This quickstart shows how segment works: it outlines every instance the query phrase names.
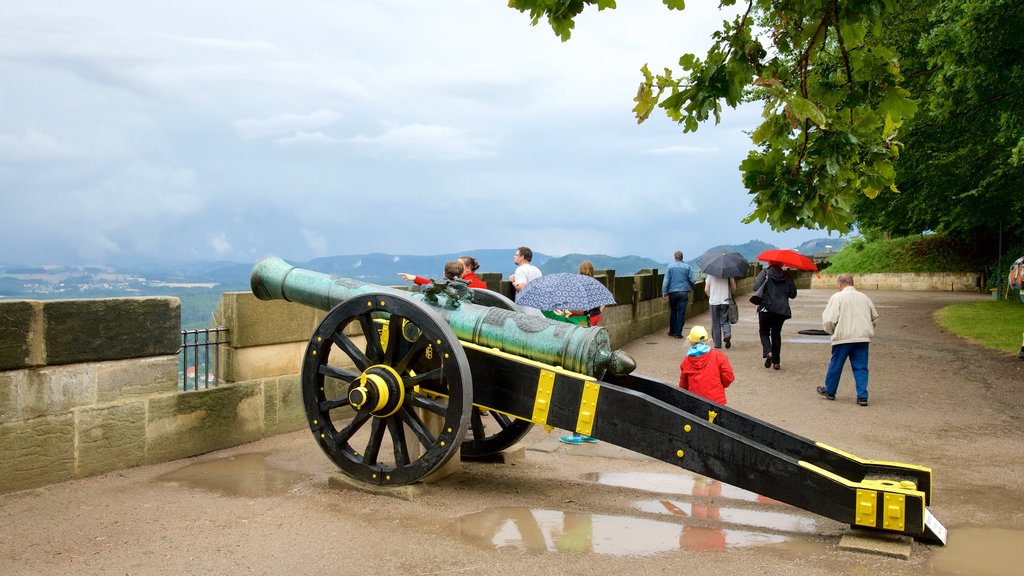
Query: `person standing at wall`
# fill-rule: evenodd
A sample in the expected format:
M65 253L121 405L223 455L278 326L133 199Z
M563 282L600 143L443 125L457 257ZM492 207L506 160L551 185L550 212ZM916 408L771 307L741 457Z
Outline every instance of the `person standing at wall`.
M797 290L794 282L778 262L770 262L768 268L759 273L754 282L755 293L763 284L762 302L758 307L759 333L761 342L765 368L780 369L781 351L781 333L784 322L792 316L789 300L797 296Z
M517 267L514 273L509 278L515 290L517 299L520 291L531 281L541 277L542 273L536 266L532 265L532 250L527 247L518 247L515 252L513 260ZM526 306L520 306L521 310L525 313L535 315L544 316L540 309Z
M470 288L474 288L487 289L487 285L476 275L476 270L478 270L480 266L478 261L473 256L461 256L458 260L463 263L465 269L462 277L468 284Z
M732 295L736 288L735 278L722 278L712 275L707 275L705 279L705 293L708 297L711 319L711 335L716 349L721 349L724 340L725 348L731 348L731 324L729 320L729 306Z
M675 251L674 256L674 262L667 266L662 288L662 299L669 301L670 315L668 335L677 339L681 339L686 316L686 310L691 292L697 281L696 275L691 266L683 262L683 255L682 251Z
M817 387L817 393L830 400L834 400L845 361L849 359L856 385L857 405L868 406L868 376L869 344L874 334L874 328L878 318L878 314L870 298L855 289L853 275L845 273L837 276L838 291L830 297L822 316L823 329L831 335L832 347L830 360L826 373L824 386Z

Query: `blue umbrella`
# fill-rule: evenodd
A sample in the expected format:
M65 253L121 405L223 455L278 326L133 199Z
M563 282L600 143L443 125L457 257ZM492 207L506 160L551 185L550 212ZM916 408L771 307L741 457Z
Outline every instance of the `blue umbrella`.
M515 304L532 307L542 310L580 310L585 311L605 305L616 304L613 295L605 286L592 277L579 274L565 273L558 273L544 276L529 282L517 296Z

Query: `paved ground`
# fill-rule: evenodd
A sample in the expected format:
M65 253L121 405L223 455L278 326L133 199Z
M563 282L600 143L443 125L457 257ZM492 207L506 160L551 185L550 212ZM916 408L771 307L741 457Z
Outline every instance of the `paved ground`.
M535 428L511 464L469 464L441 482L421 487L412 500L369 494L339 486L336 470L303 431L203 456L0 496L0 574L507 574L648 574L955 575L1018 575L1024 558L1024 429L1021 418L1024 363L1012 355L982 350L944 332L932 322L932 313L944 304L977 296L869 291L882 315L877 341L871 347L871 406L857 407L848 371L833 403L813 393L823 376L830 346L822 338L799 336L797 330L817 327L828 291L806 290L794 302L794 319L785 324L781 371L763 369L751 306L744 306L730 355L739 379L728 391L731 406L802 435L863 457L925 465L935 468L934 513L949 529L950 545L941 549L914 543L908 560L840 550L838 544L848 527L603 443L569 447L556 441L560 432ZM684 344L659 332L627 346L638 362L639 372L674 384ZM686 323L707 323L706 314Z

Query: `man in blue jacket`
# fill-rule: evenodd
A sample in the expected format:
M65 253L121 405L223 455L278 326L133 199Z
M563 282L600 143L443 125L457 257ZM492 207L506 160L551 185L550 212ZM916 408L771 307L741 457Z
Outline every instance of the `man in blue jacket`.
M668 301L670 309L670 318L668 335L678 339L683 339L682 332L686 316L686 310L691 292L697 280L694 270L687 264L683 262L683 255L682 251L675 251L674 256L675 261L667 266L662 287L662 298Z

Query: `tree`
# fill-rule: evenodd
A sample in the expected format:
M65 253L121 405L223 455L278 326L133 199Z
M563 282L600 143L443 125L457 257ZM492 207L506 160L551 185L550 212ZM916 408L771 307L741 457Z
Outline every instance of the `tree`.
M718 123L723 104L732 107L755 99L763 103L763 122L750 134L756 147L740 165L744 184L754 197L754 210L744 221L762 220L778 230L802 227L847 231L854 219L851 207L861 197L875 198L882 190L896 191L894 165L902 146L896 135L905 120L913 115L917 107L904 87L896 52L880 42L883 21L894 12L894 0L746 0L744 11L711 35L714 42L703 58L687 53L679 58L680 75L668 67L655 74L644 64L634 112L641 123L658 107L690 133L713 116ZM544 18L563 41L569 40L576 16L590 5L600 10L615 8L615 0L509 0L510 7L529 13L534 25ZM662 0L668 9L684 10L684 0ZM721 0L720 6L735 6L738 0Z
M1000 231L1006 232L1004 245L1024 237L1024 76L1024 5L1010 0L947 0L937 4L927 0L907 1L887 31L893 44L900 47L908 87L928 104L901 132L907 148L896 164L899 194L884 194L874 201L857 203L854 212L863 229L901 236L931 230L974 242L992 241Z

